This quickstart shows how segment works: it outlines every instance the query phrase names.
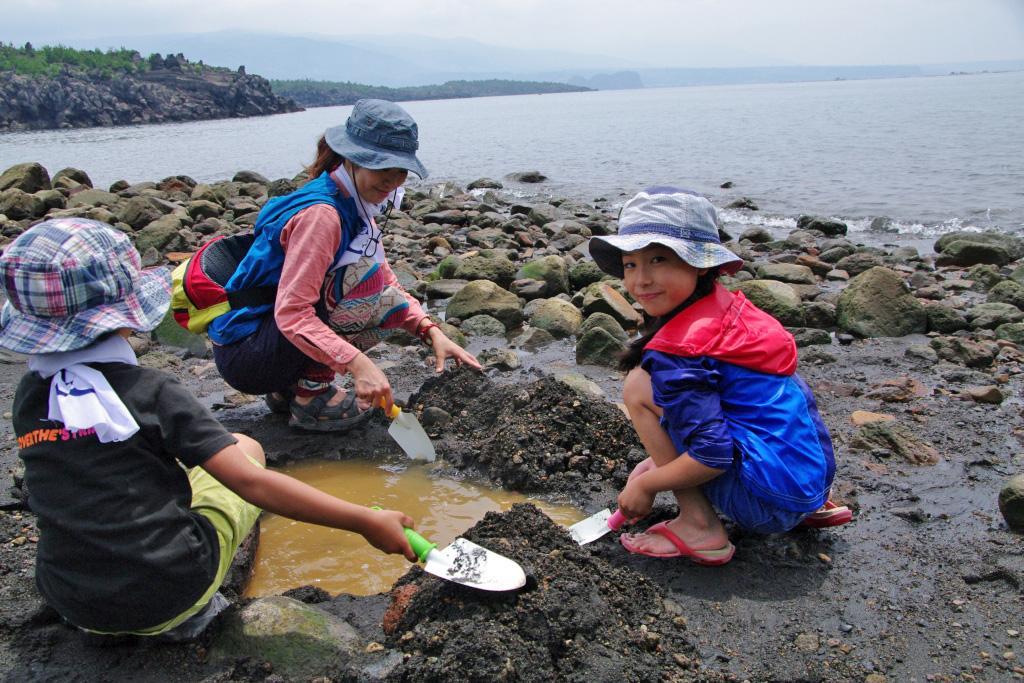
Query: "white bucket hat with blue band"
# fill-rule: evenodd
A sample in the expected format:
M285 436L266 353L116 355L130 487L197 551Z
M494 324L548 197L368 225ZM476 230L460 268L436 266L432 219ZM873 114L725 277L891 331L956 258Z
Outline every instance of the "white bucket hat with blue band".
M325 140L331 149L346 159L361 167L373 170L401 168L414 173L421 178L427 178L428 172L415 154L418 149L418 126L409 114L397 104L385 100L362 99L356 102L350 115L345 124L327 129L324 134Z
M622 253L638 251L655 243L672 249L684 262L698 269L718 267L723 274L733 274L742 267L744 260L722 245L719 237L717 212L709 200L688 190L666 186L649 188L637 194L624 204L618 219L618 235L594 237L589 241L589 252L601 270L619 278L623 278Z
M0 259L0 287L8 299L0 313L0 347L20 353L35 354L71 351L88 346L106 333L122 328L149 332L161 322L169 306L171 277L167 268L142 270L139 254L125 234L102 222L79 218L59 218L45 221L32 227L6 246Z

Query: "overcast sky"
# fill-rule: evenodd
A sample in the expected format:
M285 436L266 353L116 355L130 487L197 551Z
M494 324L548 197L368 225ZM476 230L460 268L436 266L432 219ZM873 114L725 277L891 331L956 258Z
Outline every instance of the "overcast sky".
M929 63L1013 59L1024 59L1024 0L627 0L243 0L0 0L0 40L21 44L27 40L39 44L111 35L203 32L228 29L342 37L347 34L416 34L440 38L470 37L482 42L528 49L539 48L606 56L650 66L719 66Z

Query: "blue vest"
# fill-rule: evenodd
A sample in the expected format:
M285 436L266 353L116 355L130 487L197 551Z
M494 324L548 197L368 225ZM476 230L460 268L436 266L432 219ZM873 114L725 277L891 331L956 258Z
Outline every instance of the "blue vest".
M264 205L257 218L254 231L255 241L224 287L228 293L257 287L276 286L280 278L284 261L284 252L280 243L280 234L285 225L297 212L316 204L327 204L334 207L339 216L342 228L341 244L334 256L334 263L339 260L358 231L361 224L355 202L352 198L343 195L325 171L292 193L271 199ZM206 331L212 342L223 345L232 343L251 335L259 328L262 318L274 309L271 303L232 310L216 318Z

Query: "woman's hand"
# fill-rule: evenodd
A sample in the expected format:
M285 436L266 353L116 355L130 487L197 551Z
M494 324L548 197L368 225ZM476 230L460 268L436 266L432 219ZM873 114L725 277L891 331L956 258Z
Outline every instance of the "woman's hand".
M629 478L626 486L618 497L619 510L624 514L626 518L632 520L639 519L649 514L652 508L656 492L649 492L642 484L642 476Z
M371 515L367 515L365 527L361 535L372 545L383 552L390 554L402 554L411 562L416 562L417 558L404 532L404 527L413 528L414 522L410 517L398 511L388 510L373 510Z
M433 327L427 332L435 355L435 370L439 373L444 371L446 358L454 358L457 365L465 364L480 371L481 366L478 360L469 352L447 337L439 327Z
M393 404L392 390L389 381L383 372L363 353L359 353L347 367L354 380L354 388L360 409L365 410L373 406L382 406L386 412L390 411Z

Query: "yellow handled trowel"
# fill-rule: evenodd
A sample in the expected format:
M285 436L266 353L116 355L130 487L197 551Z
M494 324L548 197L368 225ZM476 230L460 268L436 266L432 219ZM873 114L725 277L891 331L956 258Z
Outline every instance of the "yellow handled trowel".
M391 424L388 431L389 435L394 439L410 458L432 462L436 459L436 452L428 436L416 418L412 413L403 411L399 406L393 404L390 412L385 411L391 420Z

